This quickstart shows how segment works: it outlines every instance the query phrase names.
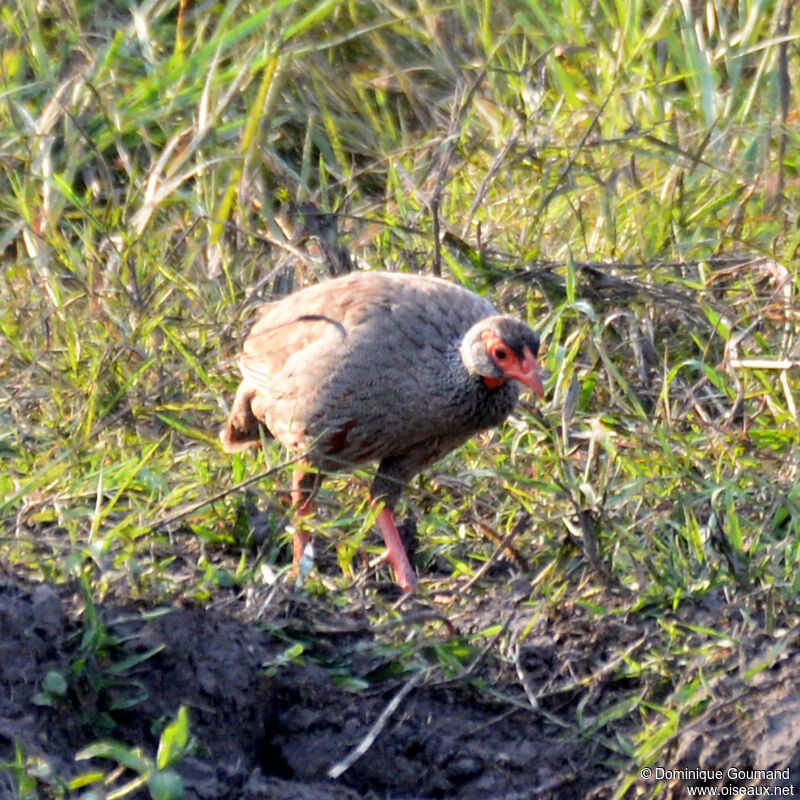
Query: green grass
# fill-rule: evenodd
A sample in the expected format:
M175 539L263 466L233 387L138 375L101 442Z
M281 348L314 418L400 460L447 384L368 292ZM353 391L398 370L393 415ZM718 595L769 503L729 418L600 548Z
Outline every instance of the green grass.
M288 558L278 547L289 470L277 445L262 455L224 456L215 439L236 385L235 355L253 309L288 271L310 282L325 272L318 256L298 237L290 205L310 201L339 215L343 241L360 267L442 271L529 319L542 333L550 379L542 409L523 408L503 429L469 443L411 486L405 500L418 516L421 572L436 570L438 588L457 588L493 555L486 529L512 538L536 587L528 602L550 613L567 604L582 618L608 620L625 613L648 627L643 647L620 658L615 674L639 679L639 694L585 722L599 736L619 717L629 721L620 752L642 765L653 762L713 696L714 679L738 670L733 629L777 635L797 623L800 555L797 272L799 131L791 91L798 81L797 23L786 29L781 2L582 2L302 3L188 5L185 16L173 0L146 3L134 13L119 3L13 1L2 6L0 36L0 560L18 572L57 583L80 580L93 600L138 597L154 604L184 598L205 602L260 581L264 562L278 569ZM325 586L348 586L366 530L365 477L338 476L325 483L318 519ZM739 617L702 631L675 623L674 613L692 599L722 594ZM452 673L464 653L435 655ZM469 589L478 594L497 588L488 574ZM255 520L278 536L256 544ZM247 491L228 490L269 468Z

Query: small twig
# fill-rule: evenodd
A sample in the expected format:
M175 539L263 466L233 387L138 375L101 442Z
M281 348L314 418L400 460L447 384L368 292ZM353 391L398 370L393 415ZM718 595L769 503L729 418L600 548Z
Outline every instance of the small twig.
M574 165L583 147L587 144L590 134L598 123L608 104L615 90L619 75L619 69L613 77L612 84L607 95L594 115L578 143L568 158L557 179L540 204L540 211L544 211L555 196L560 190L564 179L568 176Z
M435 667L429 667L415 674L400 690L391 700L371 727L365 736L353 750L343 759L331 767L327 773L330 778L337 779L346 771L362 756L368 751L387 723L389 719L409 692L425 679Z
M485 520L475 516L475 522L483 535L496 545L500 546L503 541L503 537L490 525ZM531 571L531 566L527 560L515 546L510 544L505 547L506 554L523 572L527 573ZM529 522L530 518L526 518L525 523Z
M511 542L527 525L530 521L530 515L526 513L519 519L512 529L500 542L491 556L473 576L469 581L460 588L461 593L465 592L483 576L499 558L502 553L506 551ZM479 526L483 527L483 523L478 519Z
M575 536L579 549L583 552L593 569L597 572L607 585L616 588L621 588L618 582L608 569L601 556L598 535L598 518L602 512L602 508L599 514L588 509L582 508L581 504L577 501L569 487L557 478L554 482L565 492L570 503L573 507L579 528L582 535L580 540ZM565 524L572 534L572 528L576 527L569 519L565 519Z
M440 206L445 187L449 181L450 166L455 155L460 130L467 111L471 105L476 93L486 74L487 67L485 65L478 73L467 89L459 104L452 109L447 135L435 152L432 167L435 172L433 183L433 190L428 204L431 212L434 241L434 252L433 273L436 277L441 275L441 267Z
M445 616L433 610L425 609L421 610L395 618L391 618L379 625L375 626L374 631L379 632L393 629L399 626L403 626L432 621L442 623L451 637L459 636L459 632L452 622Z
M785 371L795 368L800 367L800 360L797 359L783 358L770 359L766 358L730 358L728 363L732 368L749 369L768 369Z
M603 680L650 638L648 635L643 635L632 643L623 651L601 666L594 672L582 678L577 678L551 688L546 688L537 693L537 702L545 698L549 698L574 691L580 688L594 685Z
M778 142L778 156L776 160L778 167L777 184L773 201L775 212L779 212L785 203L785 174L786 162L785 158L789 133L788 118L790 106L792 83L789 72L789 56L788 51L791 38L790 33L791 19L794 2L787 2L784 6L779 18L776 34L779 41L778 50L778 67L777 71L779 91L780 111L780 132Z
M502 169L506 158L519 139L524 129L526 122L524 118L517 122L511 135L505 143L482 179L461 229L461 238L466 240L476 212L482 205L492 181Z
M518 640L513 647L513 656L515 668L524 692L533 710L540 711L540 706L536 694L528 676L521 663L520 654L520 645Z
M783 370L780 374L779 380L783 389L788 408L792 416L796 422L800 422L800 418L796 403L795 404L792 388L789 382L787 371Z

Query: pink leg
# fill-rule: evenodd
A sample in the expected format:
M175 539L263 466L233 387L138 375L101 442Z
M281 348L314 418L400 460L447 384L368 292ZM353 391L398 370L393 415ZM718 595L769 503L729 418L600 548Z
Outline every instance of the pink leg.
M304 518L311 512L311 490L316 476L299 467L293 470L291 496L294 509L294 525L295 531L293 539L293 573L297 573L305 548L311 538L309 531L304 526Z
M396 581L405 592L414 592L417 587L417 579L409 560L397 529L392 511L385 507L378 513L377 524L386 544L389 560L392 565Z

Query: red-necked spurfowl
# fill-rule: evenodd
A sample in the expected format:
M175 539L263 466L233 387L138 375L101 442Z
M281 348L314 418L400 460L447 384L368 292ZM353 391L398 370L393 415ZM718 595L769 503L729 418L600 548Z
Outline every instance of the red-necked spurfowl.
M399 586L412 591L418 583L394 523L393 507L411 477L480 431L496 426L508 416L517 401L520 382L542 398L543 386L537 361L539 337L527 324L508 316L500 316L490 302L459 286L440 279L407 274L361 272L322 282L267 305L244 343L240 366L243 377L221 440L227 452L260 443L259 423L291 450L305 454L294 470L292 492L297 521L293 546L294 561L297 566L310 536L301 521L308 513L315 476L307 467L333 472L367 462L380 462L370 492L372 502L384 504L377 518Z

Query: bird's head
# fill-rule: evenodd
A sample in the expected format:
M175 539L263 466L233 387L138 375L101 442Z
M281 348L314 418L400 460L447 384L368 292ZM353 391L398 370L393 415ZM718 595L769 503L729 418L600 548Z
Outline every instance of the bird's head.
M544 396L542 378L537 358L539 350L539 338L536 332L523 322L508 316L497 316L483 319L467 331L460 348L463 361L468 371L481 377L488 388L495 388L513 380L519 381L530 388L540 398Z

